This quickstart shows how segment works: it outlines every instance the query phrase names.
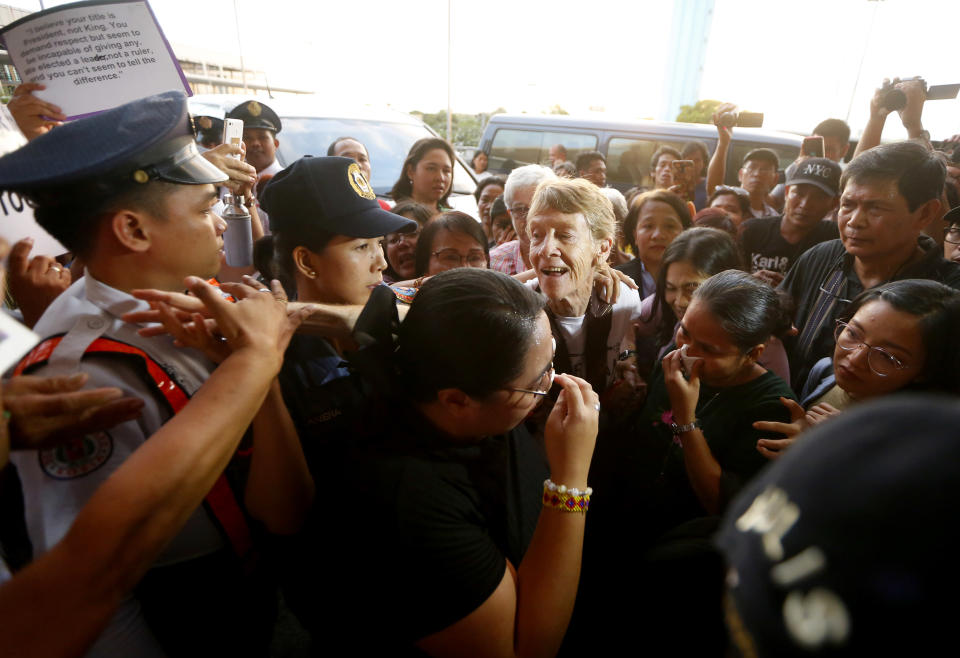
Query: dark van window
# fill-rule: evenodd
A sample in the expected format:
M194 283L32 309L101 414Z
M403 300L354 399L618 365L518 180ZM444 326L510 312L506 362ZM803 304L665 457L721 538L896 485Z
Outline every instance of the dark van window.
M739 142L734 138L729 151L724 183L728 185L738 185L738 173L745 155L753 149L762 147L772 149L777 155L780 162L779 169L781 173L791 164L795 161L799 154L799 146L766 144L751 142Z
M631 139L615 137L609 140L607 155L607 174L609 182L623 191L635 186L652 187L650 160L658 148L665 145L681 150L685 142L678 142L635 138Z
M556 144L561 144L567 149L567 160L574 162L580 153L597 149L597 138L593 135L579 134L575 133L512 129L498 129L493 137L490 150L488 169L499 172L508 172L517 167L530 164L539 164L550 165L549 148Z

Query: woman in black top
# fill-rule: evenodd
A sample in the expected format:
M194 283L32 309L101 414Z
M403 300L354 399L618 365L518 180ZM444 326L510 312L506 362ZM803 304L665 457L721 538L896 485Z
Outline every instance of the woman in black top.
M318 483L317 511L311 530L303 583L316 592L310 611L300 614L321 649L335 653L395 655L423 651L433 655L460 655L467 645L476 655L555 654L569 619L577 586L585 515L556 510L549 494L544 502L544 478L584 491L597 429L598 397L582 379L553 373L554 345L541 296L501 273L460 267L434 276L421 287L402 324L398 320L392 295L376 290L358 322L357 332L371 339L351 360L368 392L358 430L345 437L351 456L340 473ZM531 437L522 423L555 382L563 390L547 422L542 444Z

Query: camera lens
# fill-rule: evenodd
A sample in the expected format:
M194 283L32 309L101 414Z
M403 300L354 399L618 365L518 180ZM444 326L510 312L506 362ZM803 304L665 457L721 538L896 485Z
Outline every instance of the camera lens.
M904 109L906 106L907 100L905 95L901 90L893 88L886 92L883 98L882 106L892 111L898 111Z

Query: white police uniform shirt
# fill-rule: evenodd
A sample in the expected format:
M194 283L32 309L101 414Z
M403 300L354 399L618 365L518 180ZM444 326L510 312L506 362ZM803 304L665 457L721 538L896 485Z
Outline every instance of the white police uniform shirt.
M113 386L145 402L140 418L47 450L20 452L11 455L23 483L27 525L35 556L45 553L64 537L75 517L99 485L170 418L170 412L156 390L137 370L133 358L93 355L81 360L86 349L96 338L110 338L140 348L172 375L189 395L195 393L215 366L198 351L174 347L170 337L143 338L136 333L140 325L127 324L119 318L124 313L148 308L147 304L100 282L87 274L54 300L34 328L43 338L66 334L46 364L31 373L49 376L88 373L86 388ZM128 597L88 656L163 655L139 613L139 603ZM221 550L227 545L205 509L200 506L158 558L156 565L177 563Z
M278 173L283 170L283 169L276 158L269 166L258 172L258 179L266 175L272 176Z

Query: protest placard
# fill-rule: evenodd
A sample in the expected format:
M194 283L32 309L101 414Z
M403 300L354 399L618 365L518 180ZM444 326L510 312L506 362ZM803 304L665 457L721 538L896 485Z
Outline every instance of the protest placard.
M0 39L7 50L22 80L43 83L47 89L33 92L37 97L59 106L70 120L97 113L143 97L172 90L183 90L188 96L193 94L147 0L105 0L67 4L26 16L0 30Z
M67 252L66 248L48 233L35 221L33 211L17 193L3 190L0 194L0 237L7 241L11 245L20 240L29 237L34 240L34 245L30 256L43 255L54 257Z

